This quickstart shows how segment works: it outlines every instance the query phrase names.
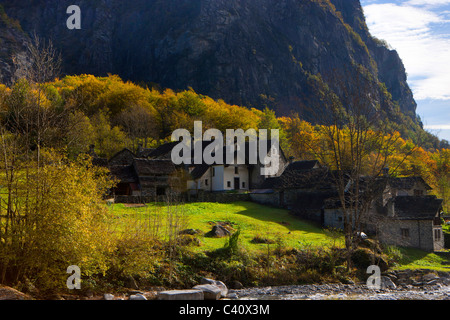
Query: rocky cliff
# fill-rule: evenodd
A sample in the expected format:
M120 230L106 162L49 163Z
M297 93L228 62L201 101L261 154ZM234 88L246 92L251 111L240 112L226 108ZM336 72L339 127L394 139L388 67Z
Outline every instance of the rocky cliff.
M119 74L123 79L156 84L174 89L191 87L199 93L222 99L229 103L258 107L269 106L277 110L279 115L286 115L293 111L314 122L310 108L321 108L324 89L334 91L345 104L348 96L354 94L370 98L374 105L378 104L388 113L397 108L415 120L416 104L407 83L404 67L398 55L369 34L359 0L94 0L77 1L82 13L82 30L70 30L66 29L66 9L74 1L64 0L0 0L9 18L18 20L22 29L27 33L35 32L42 37L51 39L61 51L64 59L64 72L68 74L92 73L96 75ZM2 43L2 52L18 50L14 44ZM11 64L2 54L0 62L4 67ZM355 83L355 78L365 78L363 87ZM0 27L0 37L4 38L5 27ZM12 33L11 42L18 41Z

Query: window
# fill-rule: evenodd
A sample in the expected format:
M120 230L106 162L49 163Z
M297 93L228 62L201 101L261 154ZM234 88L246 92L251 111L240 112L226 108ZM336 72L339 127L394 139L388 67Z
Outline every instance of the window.
M235 174L239 174L239 168L237 167L235 167Z
M403 229L402 227L401 232L402 238L405 239L410 237L410 234L409 229Z
M205 178L205 186L208 186L208 182L209 183L207 178L206 180Z
M245 184L246 186L245 182L242 182L242 188L246 188L246 187Z
M423 196L424 195L424 191L422 190L414 190L414 196Z
M227 187L230 188L231 188L231 181L227 181Z
M438 241L441 239L441 230L439 229L435 229L434 232L435 240Z
M157 187L156 192L157 196L162 196L166 195L166 188L164 187Z

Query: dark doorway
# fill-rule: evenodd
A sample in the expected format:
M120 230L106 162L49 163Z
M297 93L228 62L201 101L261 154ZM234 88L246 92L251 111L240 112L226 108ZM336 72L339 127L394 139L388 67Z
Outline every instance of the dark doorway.
M239 190L240 188L240 178L234 178L234 188L235 190Z

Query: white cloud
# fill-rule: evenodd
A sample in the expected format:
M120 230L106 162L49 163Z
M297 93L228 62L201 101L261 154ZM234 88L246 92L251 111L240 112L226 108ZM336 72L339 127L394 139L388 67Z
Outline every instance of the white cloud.
M450 130L450 124L444 124L442 125L425 125L424 127L425 129L434 130Z
M409 83L417 100L428 99L439 99L443 100L450 99L450 31L446 34L442 32L434 32L435 26L444 26L448 21L438 12L433 11L430 7L450 4L450 0L411 0L398 4L393 3L375 4L370 4L364 7L364 10L369 28L372 34L377 37L386 40L393 48L397 50L404 63L409 76Z
M410 0L406 2L408 5L417 6L426 6L430 7L435 6L440 6L450 4L450 0Z

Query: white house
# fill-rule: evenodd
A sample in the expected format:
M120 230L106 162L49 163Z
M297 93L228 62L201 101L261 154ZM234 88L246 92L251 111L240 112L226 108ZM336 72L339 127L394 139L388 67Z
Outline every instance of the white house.
M242 192L248 191L255 188L261 184L266 178L279 176L284 170L288 163L282 151L277 154L278 167L278 171L270 176L261 174L261 170L264 166L259 159L257 164L250 164L248 160L248 149L244 164L238 164L237 155L235 155L234 164L230 164L208 165L204 163L199 165L194 165L189 168L190 178L187 183L187 187L190 194L194 195L200 191L213 192L237 191ZM269 149L267 156L273 158Z

